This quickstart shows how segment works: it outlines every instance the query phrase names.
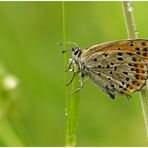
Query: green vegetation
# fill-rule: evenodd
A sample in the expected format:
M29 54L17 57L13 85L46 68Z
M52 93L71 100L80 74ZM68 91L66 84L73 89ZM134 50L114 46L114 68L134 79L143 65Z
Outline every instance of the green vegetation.
M65 146L65 139L66 109L68 102L65 96L65 72L66 60L70 54L69 50L65 55L61 55L56 43L63 41L63 29L62 2L0 2L0 60L6 72L2 73L2 78L11 74L18 80L19 84L16 90L12 91L0 90L0 102L2 102L0 106L0 146ZM77 131L77 146L147 146L148 142L146 137L146 133L139 93L132 94L132 98L129 102L125 97L120 96L113 100L107 96L96 86L89 80L80 91L80 100L73 100L78 103L79 113L79 119ZM65 30L64 41L69 41L76 42L82 49L105 41L114 40L126 39L127 35L122 8L122 2L65 2ZM134 10L134 15L139 38L148 38L148 31L147 27L148 21L146 17L148 14L148 2L133 2ZM6 112L1 119L1 110ZM62 65L65 58L65 66ZM0 75L2 67L0 67ZM0 80L1 83L1 75Z

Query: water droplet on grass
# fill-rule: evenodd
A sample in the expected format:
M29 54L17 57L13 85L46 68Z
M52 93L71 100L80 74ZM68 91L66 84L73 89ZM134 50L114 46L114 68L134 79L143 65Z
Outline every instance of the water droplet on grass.
M133 8L131 2L127 2L128 10L130 12L134 11L133 10Z
M69 109L65 108L65 116L68 116L68 110Z

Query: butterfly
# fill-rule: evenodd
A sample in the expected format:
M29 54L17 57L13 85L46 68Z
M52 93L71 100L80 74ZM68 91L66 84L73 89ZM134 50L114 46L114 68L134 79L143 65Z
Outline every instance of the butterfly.
M128 98L130 98L129 92L133 92L140 91L145 85L146 81L148 78L148 40L144 39L134 39L132 40L127 40L111 41L96 45L93 46L82 50L77 46L72 48L72 58L68 69L71 69L71 65L74 64L78 66L78 70L76 71L72 70L74 74L72 79L69 84L73 81L75 75L78 74L80 75L81 81L82 79L87 76L108 95L112 98L114 99L116 95L123 95L127 97ZM81 82L81 86L84 85L82 81L79 82Z

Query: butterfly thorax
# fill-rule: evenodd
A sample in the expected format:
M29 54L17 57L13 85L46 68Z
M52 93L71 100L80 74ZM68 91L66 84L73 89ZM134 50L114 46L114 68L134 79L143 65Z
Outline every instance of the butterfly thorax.
M78 73L83 77L87 75L87 70L85 65L84 62L83 62L80 60L82 52L82 50L81 49L77 47L78 48L73 49L72 52L72 58L74 61L74 62L78 67Z

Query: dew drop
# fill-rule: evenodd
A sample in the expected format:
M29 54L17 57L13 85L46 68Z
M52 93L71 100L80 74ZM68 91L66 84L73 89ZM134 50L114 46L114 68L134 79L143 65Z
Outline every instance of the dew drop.
M69 109L65 108L65 116L68 116L68 110Z
M71 72L74 70L72 69L67 70L70 72Z
M133 11L133 8L131 2L129 1L128 3L127 1L128 11L131 12Z

